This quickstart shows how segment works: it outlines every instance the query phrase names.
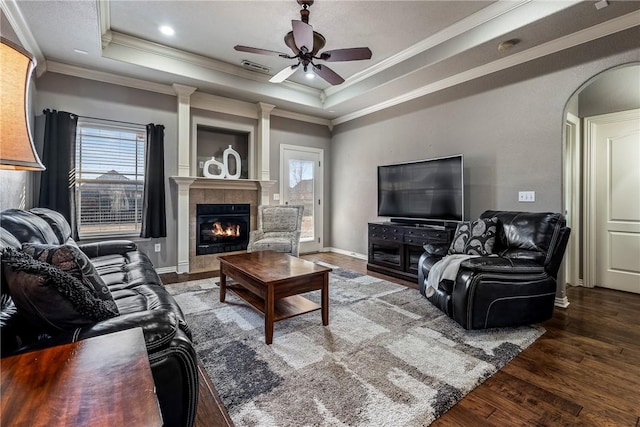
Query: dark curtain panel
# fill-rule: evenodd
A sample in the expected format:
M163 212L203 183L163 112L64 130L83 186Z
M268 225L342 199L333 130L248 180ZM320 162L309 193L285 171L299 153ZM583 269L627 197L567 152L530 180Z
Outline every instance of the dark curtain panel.
M147 124L147 131L146 160L144 193L143 204L141 237L151 238L166 237L166 219L165 196L164 163L164 125Z
M73 237L77 239L77 227L75 213L75 193L74 189L75 179L75 149L76 131L78 116L67 112L46 109L43 112L45 116L45 125L42 160L46 168L41 174L39 201L39 206L49 208L60 212L67 220L71 226Z

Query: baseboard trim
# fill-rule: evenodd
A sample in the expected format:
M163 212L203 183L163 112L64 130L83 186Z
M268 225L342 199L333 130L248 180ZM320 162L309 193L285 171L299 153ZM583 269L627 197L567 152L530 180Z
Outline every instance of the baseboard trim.
M567 308L569 305L570 304L568 298L565 296L561 298L557 297L556 296L554 305L558 307L565 308Z
M323 251L328 252L332 252L353 257L364 260L368 260L368 256L366 254L362 254L337 248L332 247L328 247L323 250Z
M175 273L178 271L177 270L176 266L171 266L167 267L163 267L155 268L155 270L159 275L162 274Z

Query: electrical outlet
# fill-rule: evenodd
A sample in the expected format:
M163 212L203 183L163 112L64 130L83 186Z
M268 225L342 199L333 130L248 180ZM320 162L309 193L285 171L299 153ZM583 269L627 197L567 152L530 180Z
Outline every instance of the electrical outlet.
M156 252L161 252L161 245L160 243L156 243L154 246L155 253Z
M200 169L204 169L204 163L206 162L202 161L198 161L200 162L198 164Z
M273 199L274 201L278 201L280 200L280 196L279 193L274 193L273 195Z
M518 196L518 201L521 202L535 202L535 191L519 191Z

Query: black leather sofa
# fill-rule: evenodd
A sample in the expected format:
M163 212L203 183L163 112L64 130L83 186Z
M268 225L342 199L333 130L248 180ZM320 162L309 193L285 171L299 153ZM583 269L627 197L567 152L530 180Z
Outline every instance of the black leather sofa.
M31 210L9 209L0 213L1 235L1 247L4 252L9 247L21 249L23 243L76 246L84 253L109 289L119 312L117 316L72 330L57 332L34 330L34 326L17 308L12 298L3 268L0 322L1 346L2 357L75 341L136 327L142 327L160 407L165 426L191 426L194 422L198 396L198 379L197 360L191 339L191 334L180 307L165 288L148 257L137 249L133 242L125 240L116 240L77 245L72 239L69 225L62 215L49 209L36 208ZM2 392L10 393L10 389Z
M437 289L427 299L466 329L478 329L514 326L537 323L547 320L552 317L555 300L558 273L570 233L563 216L556 213L540 213L497 211L490 210L483 213L480 218L498 218L495 244L492 256L482 256L466 260L461 263L455 280L440 280ZM427 276L434 264L445 256L447 247L426 247L418 263L420 292L426 297Z

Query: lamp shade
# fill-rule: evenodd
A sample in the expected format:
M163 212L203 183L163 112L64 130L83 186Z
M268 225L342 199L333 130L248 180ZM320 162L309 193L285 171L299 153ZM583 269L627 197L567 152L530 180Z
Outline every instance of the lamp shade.
M40 171L45 169L36 153L31 135L28 117L27 106L29 84L35 62L30 55L21 48L8 40L1 38L0 51L0 169L6 169Z

